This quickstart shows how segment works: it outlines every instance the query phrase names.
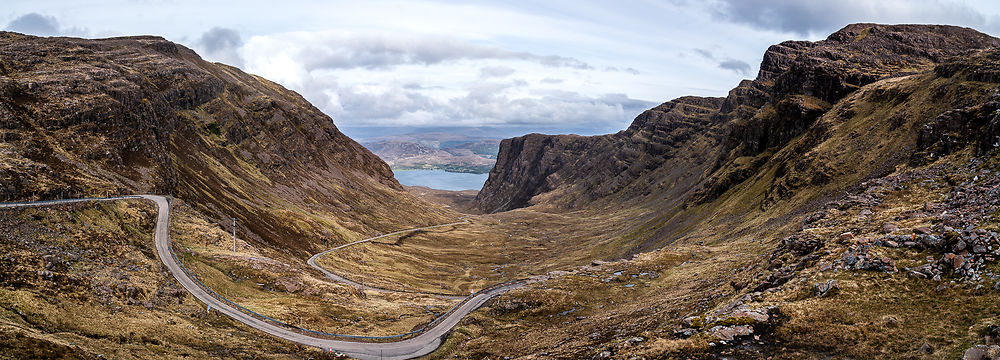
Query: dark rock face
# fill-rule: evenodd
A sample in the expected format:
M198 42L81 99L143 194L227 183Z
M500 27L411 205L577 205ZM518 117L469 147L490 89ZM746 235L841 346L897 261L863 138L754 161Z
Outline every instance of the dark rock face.
M685 166L698 176L688 176L682 183L669 176L661 180L691 187L676 194L688 194L691 189L690 203L698 204L712 201L734 186L750 178L771 158L773 151L800 137L806 139L799 145L804 153L824 136L824 130L814 127L815 121L831 110L835 103L864 86L883 79L931 70L956 55L1000 45L1000 40L970 29L950 26L853 24L818 42L788 41L771 47L765 52L757 79L743 81L724 99L699 99L698 105L691 102L696 98L681 98L657 107L637 117L628 130L616 134L590 137L531 135L506 141L502 144L498 162L476 201L484 211L501 211L529 205L540 195L569 200L559 203L572 208L606 196L619 189L632 189L634 195L640 196L656 190L651 186L631 184L645 173L668 172L656 166ZM794 183L821 184L830 180L830 171L823 171L807 179L794 179ZM711 167L705 171L700 162L670 161L681 156L710 159ZM693 145L698 150L681 154L677 149ZM950 66L938 70L958 72L961 66ZM888 97L902 98L907 94L884 94ZM993 73L974 75L988 78ZM693 106L705 111L692 112ZM783 192L769 196L787 196ZM791 191L790 186L778 192Z
M297 243L305 230L292 226L267 204L280 201L349 218L377 217L372 204L387 204L390 212L412 209L400 201L401 188L385 163L339 131L329 118L293 91L226 65L207 63L191 50L158 37L143 36L94 40L70 38L42 38L0 31L0 160L0 201L137 193L172 194L194 204L211 216L238 216L255 233L269 241ZM376 223L350 225L359 231Z
M709 116L721 107L722 98L683 97L663 104L639 115L628 129L615 134L589 137L573 135L551 135L531 134L501 141L497 162L476 201L484 211L503 211L530 205L533 197L559 188L574 187L570 195L570 203L584 203L618 192L643 174L662 165L665 161L682 152L687 152L693 140L713 132L709 129L713 124Z
M1000 147L1000 92L994 92L987 101L973 104L944 112L920 130L917 142L918 150L911 159L911 163L918 164L925 163L958 150L971 142L976 144L977 154L981 155ZM940 77L961 78L971 81L1000 84L1000 51L986 50L972 56L953 59L935 68L935 73Z

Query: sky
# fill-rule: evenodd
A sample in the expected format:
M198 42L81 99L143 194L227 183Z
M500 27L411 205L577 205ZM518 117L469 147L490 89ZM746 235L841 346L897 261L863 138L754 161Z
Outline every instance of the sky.
M190 47L208 60L226 63L277 82L296 91L333 118L338 127L350 136L360 137L442 129L480 135L512 136L529 132L595 134L624 130L640 112L682 95L724 96L743 79L754 78L766 47L787 40L820 40L851 22L928 23L968 26L995 36L1000 34L1000 2L945 0L857 0L823 1L765 0L472 1L275 1L55 0L6 0L0 15L0 28L41 36L71 36L93 38L133 35L158 35Z

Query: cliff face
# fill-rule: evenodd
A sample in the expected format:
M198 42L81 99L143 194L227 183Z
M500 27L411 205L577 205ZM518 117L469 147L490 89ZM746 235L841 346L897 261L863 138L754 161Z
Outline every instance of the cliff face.
M970 29L950 26L853 24L818 42L788 41L771 47L765 52L757 79L744 81L723 99L708 99L680 98L641 114L627 130L616 134L590 137L531 135L504 141L495 167L476 201L483 211L502 211L542 202L553 202L564 207L575 208L613 194L616 202L643 197L665 190L684 197L685 206L713 201L736 185L756 175L778 150L815 128L815 122L846 97L865 86L884 79L926 72L955 55L1000 45L997 39ZM815 140L822 140L823 133L817 132ZM677 199L670 199L670 205L678 205ZM828 181L821 176L816 182ZM808 151L808 143L801 150Z
M550 135L532 134L502 141L496 164L476 201L483 210L493 212L513 209L530 205L533 197L558 189L561 196L557 201L571 206L585 203L618 192L646 171L658 168L665 162L690 152L692 145L713 133L711 114L717 112L722 102L721 98L684 97L668 102L642 113L628 129L615 134L589 137L570 135Z
M189 49L157 37L133 37L93 40L66 38L41 38L6 32L0 34L0 174L0 199L15 200L136 193L172 194L219 220L237 217L257 240L304 250L320 237L344 240L366 233L393 228L393 217L425 206L403 192L386 164L337 129L332 120L295 93L276 84L225 65L208 63ZM433 221L434 214L413 220ZM318 216L298 216L306 211Z

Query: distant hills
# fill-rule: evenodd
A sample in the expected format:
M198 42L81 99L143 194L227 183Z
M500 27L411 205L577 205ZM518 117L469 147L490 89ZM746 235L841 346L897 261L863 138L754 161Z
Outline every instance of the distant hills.
M451 172L484 174L489 172L493 167L499 148L500 139L470 136L453 133L419 133L381 137L361 141L362 145L366 147L385 161L395 170L438 169Z

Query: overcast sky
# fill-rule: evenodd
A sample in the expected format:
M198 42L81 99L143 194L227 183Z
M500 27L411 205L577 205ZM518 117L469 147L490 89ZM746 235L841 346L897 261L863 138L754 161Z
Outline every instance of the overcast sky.
M754 77L764 50L772 44L791 39L819 40L847 24L856 22L949 24L967 26L994 35L1000 34L1000 6L994 1L888 0L794 1L790 0L628 1L511 1L483 2L355 0L349 1L194 1L132 0L128 1L6 0L0 14L0 26L12 31L49 36L105 37L144 34L159 35L193 48L205 58L237 66L297 91L330 116L349 135L367 135L373 127L508 127L519 131L605 133L624 129L640 111L683 95L723 96L742 79Z

